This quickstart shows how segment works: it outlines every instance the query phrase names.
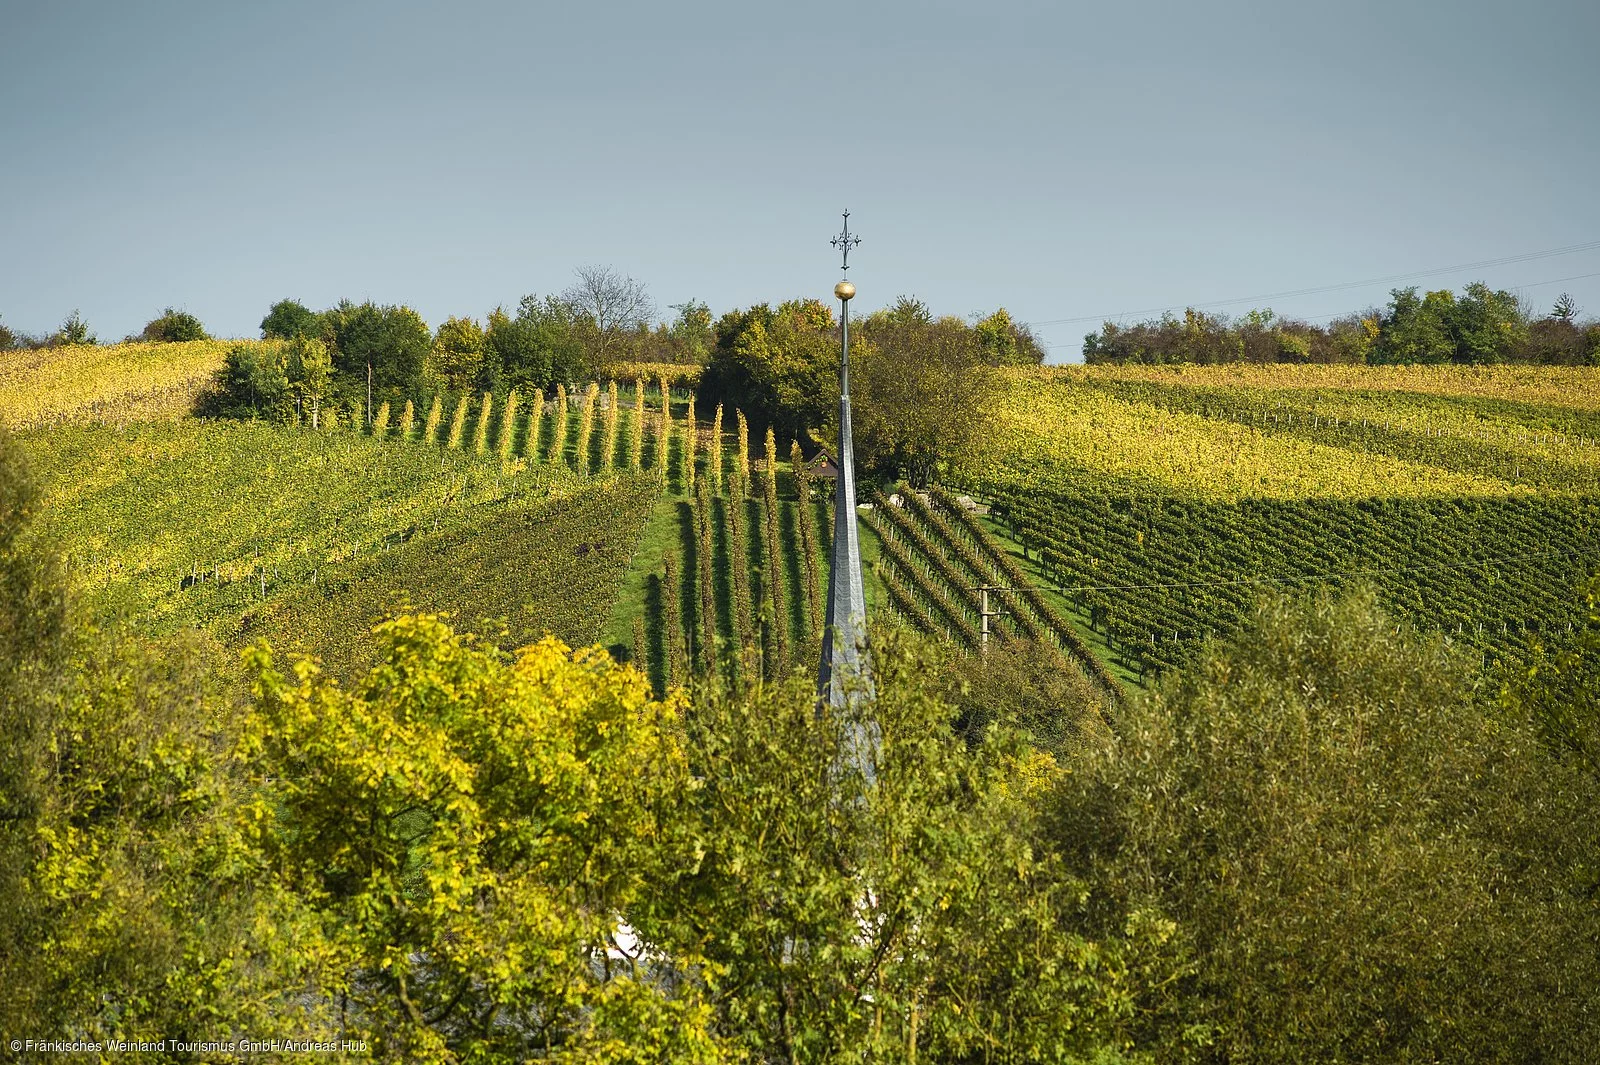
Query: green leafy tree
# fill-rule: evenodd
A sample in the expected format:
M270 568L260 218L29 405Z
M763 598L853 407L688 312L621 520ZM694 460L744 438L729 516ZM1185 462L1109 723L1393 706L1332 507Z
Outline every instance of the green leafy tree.
M292 419L293 408L290 396L285 351L281 345L260 343L240 343L230 349L226 357L222 374L223 391L229 405L236 411L248 411L251 417L263 417L278 421Z
M226 690L226 655L204 635L179 630L156 641L92 628L72 615L59 561L32 527L38 504L18 448L0 431L0 725L7 740L0 748L0 985L0 1027L9 1032L52 1031L87 1040L202 1037L217 1017L246 1026L289 1024L305 1037L333 1036L294 990L293 962L280 967L293 936L238 873L248 853L237 835L225 757L232 717Z
M64 320L53 339L58 344L65 346L86 346L98 344L98 340L81 317L78 311L74 310Z
M1372 361L1372 348L1381 331L1379 316L1375 312L1362 315L1353 315L1337 318L1329 322L1327 329L1330 361L1338 363L1359 364Z
M577 317L571 306L555 296L539 297L530 293L521 300L515 318L498 309L490 315L485 340L485 362L507 381L524 387L548 389L559 383L571 383L587 375L587 366Z
M332 361L324 341L302 334L289 341L285 348L285 377L296 393L297 405L302 416L309 414L313 428L320 427L321 406L327 396L332 374Z
M1434 291L1419 299L1415 287L1392 290L1390 304L1380 323L1380 330L1371 352L1372 361L1380 363L1445 363L1455 359L1456 345L1451 329L1451 319L1455 306L1455 298L1449 290Z
M1085 935L1079 917L1083 889L1042 846L1040 807L1063 774L1054 762L999 725L971 747L952 728L956 711L929 689L941 665L913 648L888 637L874 645L876 697L844 711L818 708L809 680L755 687L746 695L702 692L684 721L692 789L684 793L680 828L691 851L681 870L629 918L668 957L703 957L699 977L721 1028L752 1061L1119 1061L1133 1018L1161 997L1161 985L1184 971L1171 924L1150 910L1128 914L1108 936ZM872 781L853 770L856 736L865 728L882 740L871 759Z
M704 364L708 359L715 340L712 317L709 306L703 302L691 299L683 303L672 305L670 309L677 313L669 328L668 333L678 361Z
M986 653L953 653L944 671L945 697L960 713L957 729L972 742L979 742L993 723L1023 730L1031 743L1067 766L1086 744L1103 741L1108 735L1102 712L1103 700L1080 668L1066 660L1055 647L1034 641L1019 639L993 643Z
M342 300L339 305L324 314L324 330L331 342L335 370L352 382L364 382L370 364L374 387L381 389L414 390L422 379L426 360L433 347L433 334L421 317L408 307L388 305L382 306L369 302L358 305Z
M1590 581L1581 592L1583 603L1580 624L1572 638L1554 641L1535 639L1525 666L1505 682L1501 695L1502 704L1518 718L1531 721L1556 756L1586 772L1600 792L1600 579ZM1600 862L1592 873L1591 897L1600 900Z
M1600 835L1596 789L1543 751L1517 723L1488 714L1475 695L1476 665L1383 615L1369 592L1297 606L1283 599L1264 603L1254 628L1230 644L1210 646L1192 668L1123 708L1116 744L1081 762L1057 837L1070 865L1097 868L1105 896L1150 900L1175 919L1192 944L1198 968L1175 1012L1164 1019L1163 1061L1583 1061L1600 1042L1600 958L1592 876Z
M321 330L321 321L316 314L299 302L291 299L283 299L273 304L259 325L263 339L291 339L304 336L317 336Z
M440 325L434 338L433 357L434 366L453 389L465 389L478 381L484 369L485 335L483 328L473 319L451 317Z
M781 432L803 437L809 429L824 425L838 402L839 342L830 308L815 300L791 300L773 308L764 304L724 315L717 325L717 346L703 377L701 391L745 412L759 424L771 425Z
M168 307L156 318L147 323L140 336L146 341L160 343L183 342L210 339L202 324L196 316L185 311L181 311Z
M852 349L853 429L858 458L866 469L891 477L904 477L918 485L925 485L943 466L969 449L980 432L1000 383L977 333L952 317L932 322L918 304L869 317Z
M1045 350L1025 324L1014 321L1007 310L1003 307L976 322L973 328L979 343L991 363L999 365L1041 365L1045 358Z
M1481 281L1467 285L1460 299L1456 300L1449 319L1452 336L1455 342L1454 360L1459 363L1481 364L1507 361L1524 345L1528 337L1528 323L1515 296L1506 291L1492 291Z

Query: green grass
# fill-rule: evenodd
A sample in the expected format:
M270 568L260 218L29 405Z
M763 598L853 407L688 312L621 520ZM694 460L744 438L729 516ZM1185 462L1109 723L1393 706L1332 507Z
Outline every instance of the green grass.
M741 562L750 580L754 614L759 618L765 598L765 581L775 574L782 587L791 667L809 669L818 650L828 574L828 544L831 536L825 503L815 501L804 507L794 497L792 478L779 472L779 556L774 566L766 557L763 537L765 501L758 495L745 499L749 557ZM662 677L664 609L658 599L656 579L663 571L665 559L671 558L680 576L680 612L692 645L702 628L691 502L684 494L668 493L659 498L645 523L600 639L617 657L632 658L635 618L644 622L646 633L646 667L659 687ZM712 574L716 633L726 644L734 640L731 542L727 520L731 500L721 496L713 505ZM798 522L812 521L819 577L819 616L808 624L804 564L799 548ZM862 524L861 543L868 613L876 614L889 599L871 568L878 554L878 542ZM736 451L731 432L725 450L725 465L731 469Z

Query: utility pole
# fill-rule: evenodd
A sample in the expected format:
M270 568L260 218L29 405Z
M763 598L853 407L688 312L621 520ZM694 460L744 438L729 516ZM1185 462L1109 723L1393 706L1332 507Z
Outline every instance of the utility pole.
M989 593L994 592L1011 592L1011 588L989 585L985 584L972 589L979 593L980 599L980 650L983 654L987 654L990 632L990 619L1010 614L1008 610L1002 609L991 611L989 607Z

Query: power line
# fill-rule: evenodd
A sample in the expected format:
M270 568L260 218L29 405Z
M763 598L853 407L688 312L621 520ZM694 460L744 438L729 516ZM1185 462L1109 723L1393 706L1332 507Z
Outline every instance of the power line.
M1517 291L1578 280L1600 277L1600 271L1538 282L1510 286L1510 290ZM1311 322L1335 318L1350 314L1349 310L1311 316L1294 316L1299 320Z
M1104 321L1192 308L1203 309L1241 303L1252 303L1396 282L1458 271L1505 265L1588 251L1600 250L1600 240L1542 251L1501 257L1407 273L1320 286L1228 299L1127 311L1115 313L1030 321L1028 326L1042 326Z

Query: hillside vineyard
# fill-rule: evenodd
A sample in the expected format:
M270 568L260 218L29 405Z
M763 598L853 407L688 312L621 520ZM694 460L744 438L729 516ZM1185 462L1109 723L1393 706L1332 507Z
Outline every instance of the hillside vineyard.
M1372 584L1389 610L1474 649L1484 663L1515 660L1531 636L1565 631L1579 620L1569 590L1600 559L1600 412L1594 370L1541 367L1124 367L1009 369L990 432L931 492L886 485L862 511L869 600L878 614L955 645L977 649L989 597L991 639L1039 641L1078 666L1107 694L1189 660L1206 638L1231 634L1263 591ZM550 525L592 520L565 500L617 491L626 515L603 541L619 568L590 594L550 601L511 629L531 634L540 624L573 639L598 639L647 670L659 691L698 675L773 678L811 657L826 569L831 505L796 442L750 426L743 412L701 402L684 367L643 366L630 378L528 391L435 393L365 412L326 410L313 431L174 421L221 361L224 344L171 344L160 374L145 374L153 345L128 345L0 364L0 400L16 425L56 428L39 461L50 482L56 525L90 601L140 612L143 625L198 623L239 635L304 610L378 614L405 552L450 552L517 519ZM417 604L474 613L466 588L526 588L528 571L497 551L481 548L460 589L410 587ZM548 536L582 554L559 565L597 561L577 528ZM308 625L298 636L313 649L325 625Z

